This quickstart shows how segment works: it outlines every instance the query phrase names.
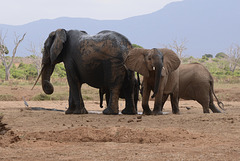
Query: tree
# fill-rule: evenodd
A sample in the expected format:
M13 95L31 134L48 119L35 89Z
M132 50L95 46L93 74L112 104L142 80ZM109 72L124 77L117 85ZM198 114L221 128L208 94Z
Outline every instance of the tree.
M42 55L42 51L43 49L41 44L40 47L37 51L35 46L32 42L29 49L26 49L34 55L29 56L33 59L33 61L37 70L38 75L40 74L41 66Z
M204 54L202 57L202 58L205 57L209 58L213 58L213 55L211 54Z
M233 72L234 72L237 66L240 66L240 46L236 44L232 45L231 45L227 53L228 57L230 71Z
M0 57L5 68L5 80L8 81L10 77L10 70L12 66L17 50L17 49L19 45L23 40L26 34L25 32L20 40L19 38L20 37L15 34L15 39L14 44L15 46L12 52L12 56L9 62L7 60L5 55L7 55L9 53L4 41L5 41L6 35L6 33L2 38L2 34L0 34Z
M143 48L143 47L136 44L132 44L133 48Z
M184 45L187 43L187 39L184 38L181 42L176 41L178 40L173 40L173 43L172 44L164 45L166 48L170 48L170 49L174 50L181 60L184 56L183 53L183 51L187 50L186 46Z
M228 56L223 52L219 52L221 53L217 53L215 57L215 58L219 58L219 59L223 58L227 58Z

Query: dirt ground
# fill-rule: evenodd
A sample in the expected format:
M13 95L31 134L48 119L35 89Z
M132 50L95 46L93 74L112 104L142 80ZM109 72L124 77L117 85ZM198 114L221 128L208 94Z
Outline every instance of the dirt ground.
M25 106L23 101L0 101L0 117L4 116L0 122L0 160L100 160L232 160L239 160L240 156L240 104L239 95L235 93L235 99L239 101L223 101L226 109L224 113L216 114L203 114L201 105L194 101L180 101L180 115L175 115L171 113L171 108L169 100L164 107L165 115L156 116L134 115L123 115L109 116L101 114L102 110L99 106L99 101L85 101L85 106L89 113L85 115L65 115L64 112L68 105L68 101L27 101L29 107ZM124 101L119 101L120 110L124 108ZM139 111L141 113L141 102L138 103ZM153 101L151 101L149 106L153 107ZM18 95L22 95L19 91Z

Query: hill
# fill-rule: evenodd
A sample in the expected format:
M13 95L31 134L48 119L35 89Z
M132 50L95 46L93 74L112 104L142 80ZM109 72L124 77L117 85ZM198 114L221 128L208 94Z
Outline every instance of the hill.
M106 29L118 31L128 37L131 42L142 46L146 48L160 47L164 44L169 44L175 39L180 40L187 39L186 47L188 48L184 55L199 57L205 54L210 54L214 55L221 51L225 52L232 43L239 43L240 31L240 21L238 21L240 14L239 5L240 7L240 1L236 0L185 0L183 1L171 3L160 10L150 14L133 17L121 20L97 20L85 18L73 18L63 17L51 20L45 19L18 26L0 25L0 29L3 33L7 31L8 35L6 42L11 52L13 45L13 40L14 36L13 33L22 34L27 31L27 35L24 41L20 46L18 53L18 56L26 56L31 54L25 49L29 47L32 41L35 45L39 45L44 42L50 32L59 28L85 30L91 35Z

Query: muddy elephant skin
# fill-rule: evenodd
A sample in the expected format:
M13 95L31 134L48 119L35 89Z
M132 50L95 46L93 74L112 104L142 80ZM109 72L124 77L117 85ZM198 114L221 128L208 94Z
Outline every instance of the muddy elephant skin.
M110 90L110 97L108 107L102 112L105 114L118 114L119 112L118 103L120 90L123 84L129 87L126 93L126 101L128 106L121 112L125 114L136 114L133 98L134 72L126 69L124 65L124 61L128 54L132 46L128 39L119 33L112 31L102 31L93 36L88 35L85 31L73 30L67 31L63 29L59 29L50 33L44 44L44 51L42 61L42 85L43 91L47 94L53 94L54 88L50 82L50 78L53 72L55 65L60 62L63 62L66 70L69 87L69 106L65 114L84 114L88 113L84 105L81 92L81 87L83 83L86 83L92 87L101 89L102 88Z

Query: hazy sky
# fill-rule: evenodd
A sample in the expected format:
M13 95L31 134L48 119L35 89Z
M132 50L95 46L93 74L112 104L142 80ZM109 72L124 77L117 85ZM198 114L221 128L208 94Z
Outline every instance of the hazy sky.
M101 20L117 20L140 15L151 13L160 9L170 2L177 1L181 0L5 0L1 2L0 17L0 24L19 25L24 24L41 19L52 19L60 17L68 17L91 18Z

